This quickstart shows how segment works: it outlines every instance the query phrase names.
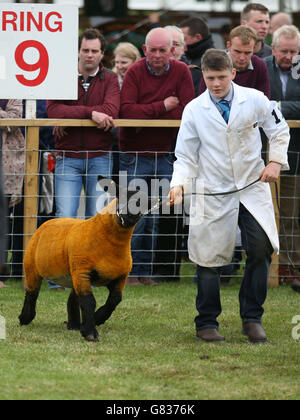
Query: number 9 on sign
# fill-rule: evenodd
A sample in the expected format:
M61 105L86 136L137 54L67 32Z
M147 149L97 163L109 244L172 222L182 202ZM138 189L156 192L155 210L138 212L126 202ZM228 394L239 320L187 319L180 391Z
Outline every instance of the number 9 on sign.
M49 67L49 58L47 50L43 44L37 41L33 40L27 40L18 45L15 51L15 61L18 67L22 70L28 72L34 72L38 70L40 71L36 78L32 79L28 79L23 75L17 74L16 78L22 85L27 86L34 87L39 85L43 83L47 76ZM34 63L29 63L25 61L24 57L24 53L28 48L33 48L37 50L39 54L39 59Z

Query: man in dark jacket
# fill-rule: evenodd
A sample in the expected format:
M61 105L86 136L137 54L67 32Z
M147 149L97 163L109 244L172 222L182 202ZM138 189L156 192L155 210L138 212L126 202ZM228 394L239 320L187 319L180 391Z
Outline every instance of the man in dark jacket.
M300 207L300 160L299 129L291 127L290 132L291 136L288 155L290 171L281 175L280 196L281 194L280 205L281 226L280 245L281 251L280 255L279 276L281 282L285 282L292 283L293 288L300 290L300 277L298 272L294 268L300 269L300 227L299 223ZM269 57L265 58L269 74L271 90L271 100L275 100L279 102L279 107L286 120L298 120L300 117L300 64L299 60L300 40L300 35L297 28L291 25L285 25L274 31L272 46L273 55Z
M214 47L212 36L207 25L205 21L199 17L195 17L186 19L179 24L179 26L182 30L184 34L185 42L185 53L186 61L188 65L193 65L197 66L201 68L201 61L202 57L206 50Z
M76 217L78 209L82 186L84 187L86 195L86 209L85 214L86 218L94 216L105 204L105 195L97 183L97 177L100 173L105 177L110 177L112 164L110 154L113 138L110 130L114 125L113 119L118 118L120 103L120 90L117 75L103 67L101 61L104 54L105 40L102 34L97 29L86 29L79 38L78 67L79 71L78 82L78 100L48 101L47 110L49 118L74 119L92 119L99 127L69 127L64 130L57 130L55 141L55 147L58 151L56 163L55 178L56 206L56 216L61 217Z

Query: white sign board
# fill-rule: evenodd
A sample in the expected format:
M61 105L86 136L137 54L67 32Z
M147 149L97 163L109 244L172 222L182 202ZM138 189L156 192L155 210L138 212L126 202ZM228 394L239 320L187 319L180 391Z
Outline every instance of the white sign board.
M0 4L0 96L4 99L77 99L78 67L78 7L69 5L33 4Z

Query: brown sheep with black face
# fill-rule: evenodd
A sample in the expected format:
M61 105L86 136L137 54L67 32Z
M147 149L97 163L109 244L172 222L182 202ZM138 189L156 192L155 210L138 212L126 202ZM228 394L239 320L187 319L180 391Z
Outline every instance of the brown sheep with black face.
M22 312L19 318L21 325L27 325L33 320L36 314L35 308L41 285L42 279L49 279L60 285L72 288L68 303L68 329L80 330L84 338L89 341L98 341L98 333L95 327L102 324L109 318L116 307L122 301L122 293L128 276L132 267L131 248L130 244L133 231L136 224L143 215L140 209L134 212L130 211L129 200L141 200L141 193L127 191L127 203L122 207L118 198L114 200L94 217L87 220L64 218L50 220L39 227L29 242L24 258L25 286L26 295ZM96 311L96 302L92 291L92 287L106 286L110 292L105 304ZM80 317L80 309L82 314L82 321Z

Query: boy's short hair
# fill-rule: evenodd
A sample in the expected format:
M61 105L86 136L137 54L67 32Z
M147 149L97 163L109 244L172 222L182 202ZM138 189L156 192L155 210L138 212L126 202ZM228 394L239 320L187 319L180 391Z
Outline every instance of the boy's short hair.
M202 71L206 71L211 70L216 71L227 70L232 71L233 69L233 64L230 55L225 52L227 51L216 49L208 49L204 54L201 61L201 65Z
M244 8L241 13L241 20L249 21L250 17L250 13L253 11L259 11L264 14L269 14L269 9L265 6L263 4L257 3L248 3Z
M89 28L84 30L79 37L78 44L78 51L79 51L81 47L82 41L84 39L90 40L99 39L100 43L100 48L103 53L105 50L106 44L106 40L102 33L97 29L95 28Z
M230 34L229 35L229 41L231 45L231 43L233 38L238 37L241 41L243 45L251 43L252 38L256 43L258 39L256 31L250 27L245 25L240 25L231 30Z

